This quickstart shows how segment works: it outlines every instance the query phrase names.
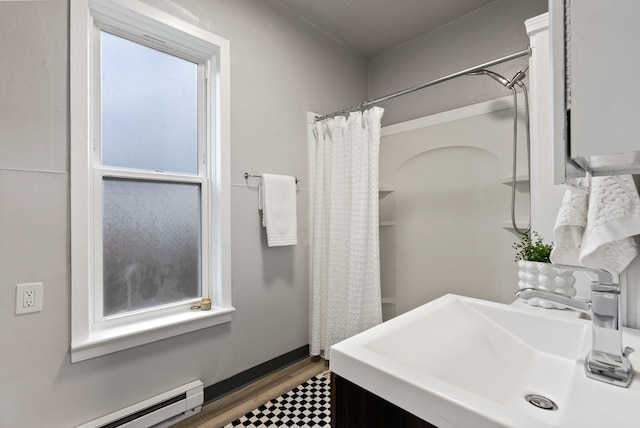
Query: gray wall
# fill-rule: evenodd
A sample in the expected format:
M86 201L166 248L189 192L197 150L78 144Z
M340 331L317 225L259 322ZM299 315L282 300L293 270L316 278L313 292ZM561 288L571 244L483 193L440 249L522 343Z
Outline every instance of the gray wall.
M489 61L526 48L529 44L524 24L525 20L547 11L547 0L498 0L482 8L413 41L382 54L372 59L369 66L369 99L379 97ZM393 124L507 95L511 92L486 76L465 76L382 103L385 110L383 125ZM509 79L528 62L525 57L491 68Z
M501 0L446 27L370 61L367 83L367 60L339 46L286 13L273 2L258 0L146 0L152 5L231 40L232 247L233 303L237 310L230 323L71 365L69 361L69 311L68 74L68 0L0 3L0 427L67 427L98 417L196 378L209 385L308 343L308 197L306 111L330 112L527 46L522 21L547 9L545 0ZM243 171L291 174L302 178L299 195L299 244L294 248L267 248L256 208L257 189L244 186ZM457 82L386 103L385 123L394 123L502 95L492 80L475 77L474 89ZM43 280L45 290L44 309L40 313L14 316L15 284ZM512 76L516 67L496 70Z
M333 111L366 98L366 59L344 49L285 13L272 2L257 0L214 0L148 1L155 6L231 40L232 151L231 168L233 305L238 309L230 323L74 364L69 360L69 302L68 81L68 4L66 0L37 2L0 2L0 427L68 427L96 418L197 378L208 386L308 343L308 199L306 111ZM299 197L299 244L295 247L267 248L257 209L257 188L245 186L243 171L254 173L268 172L295 175L301 178ZM44 281L44 310L39 313L14 316L15 283ZM323 84L325 76L341 76L330 85Z

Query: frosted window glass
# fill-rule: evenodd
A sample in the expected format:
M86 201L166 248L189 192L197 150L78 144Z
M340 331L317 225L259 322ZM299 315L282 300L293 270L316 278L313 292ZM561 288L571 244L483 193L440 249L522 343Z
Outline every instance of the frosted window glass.
M200 277L201 258L200 253L200 185L111 179L104 179L103 208L103 281L104 299L103 312L105 316L167 304L201 296Z
M197 174L197 98L198 68L196 64L105 32L101 32L101 137L103 165L147 170Z

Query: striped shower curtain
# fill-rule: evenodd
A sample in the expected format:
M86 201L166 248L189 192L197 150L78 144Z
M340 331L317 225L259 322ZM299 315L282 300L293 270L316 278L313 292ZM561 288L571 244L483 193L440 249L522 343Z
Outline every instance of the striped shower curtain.
M384 110L378 106L363 112L352 112L348 118L340 116L315 123L316 149L313 206L312 279L312 310L311 355L320 355L329 360L332 345L382 322L381 306L378 209L378 173L381 118Z

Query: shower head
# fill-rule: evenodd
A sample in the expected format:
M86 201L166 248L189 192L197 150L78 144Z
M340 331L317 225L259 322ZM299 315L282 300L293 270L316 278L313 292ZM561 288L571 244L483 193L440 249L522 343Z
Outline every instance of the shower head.
M490 70L484 69L472 72L466 73L472 75L484 75L488 76L492 78L504 86L509 89L513 89L515 85L522 87L524 83L520 82L525 78L528 68L528 64L525 68L517 72L511 80L507 79L503 76Z
M473 75L484 75L488 76L492 78L504 86L507 87L512 88L509 87L510 81L501 75L490 70L485 69L481 69L481 70L476 71L468 73L468 74Z

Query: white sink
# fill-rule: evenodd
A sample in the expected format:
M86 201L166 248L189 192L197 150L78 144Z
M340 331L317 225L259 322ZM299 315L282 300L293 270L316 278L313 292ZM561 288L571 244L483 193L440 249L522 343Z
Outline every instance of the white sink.
M591 346L591 321L554 317L555 310L540 312L454 295L447 295L338 344L332 348L330 366L333 372L439 427L572 427L633 426L640 423L640 382L637 370L629 389L614 386L585 377L583 361ZM558 410L545 410L534 406L524 399L527 394L543 395L557 404ZM640 331L625 329L624 344L640 350ZM630 357L635 369L640 368L640 359L634 352Z

